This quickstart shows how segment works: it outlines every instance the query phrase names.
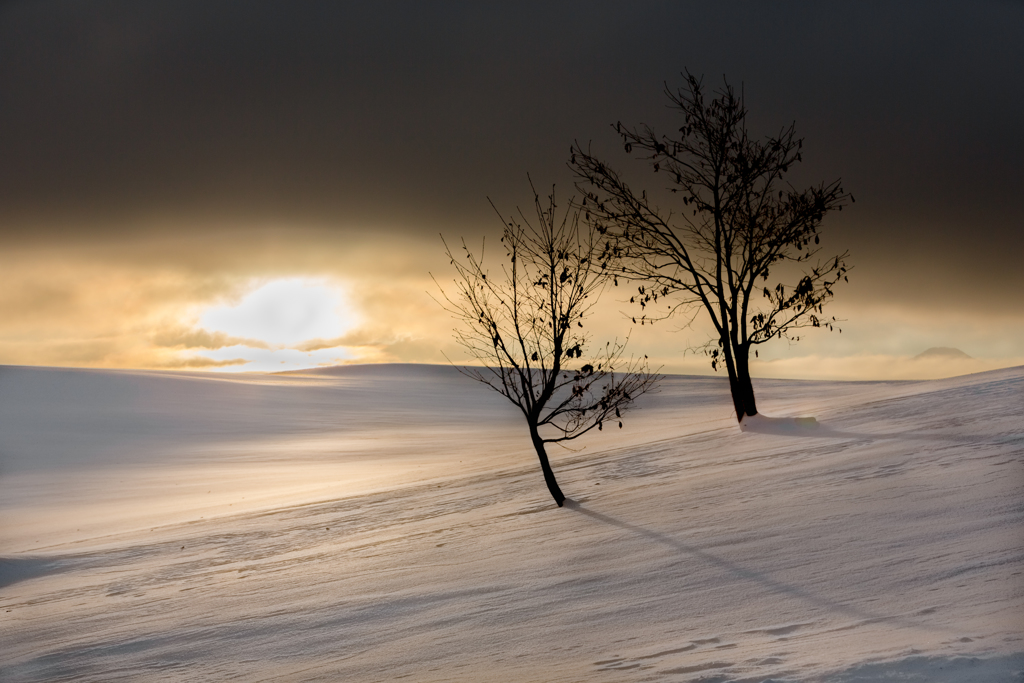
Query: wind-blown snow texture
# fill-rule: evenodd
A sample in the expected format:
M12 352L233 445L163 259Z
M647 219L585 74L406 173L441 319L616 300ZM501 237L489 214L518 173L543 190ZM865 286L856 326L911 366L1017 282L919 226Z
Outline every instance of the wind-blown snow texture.
M619 428L596 434L581 452L552 451L554 467L572 504L558 510L547 495L524 427L510 404L449 368L380 365L297 375L221 376L0 367L0 680L489 681L912 681L1021 683L1024 653L1024 367L932 382L757 382L759 404L769 415L735 426L724 380L674 376Z

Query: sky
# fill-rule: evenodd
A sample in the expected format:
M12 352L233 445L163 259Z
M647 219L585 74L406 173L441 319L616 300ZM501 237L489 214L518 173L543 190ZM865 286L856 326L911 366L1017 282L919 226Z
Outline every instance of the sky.
M823 223L823 247L833 253L849 249L853 270L828 311L842 320L842 333L817 332L764 347L751 372L758 376L836 379L926 378L1024 364L1024 267L1024 3L711 3L661 2L466 3L112 2L88 2L5 2L0 10L0 364L119 368L261 371L355 362L461 362L449 319L434 299L452 276L440 239L496 240L502 226L488 200L506 215L532 201L526 174L567 200L575 182L567 163L571 143L589 144L639 187L653 178L620 148L611 126L617 121L671 131L678 127L662 91L680 86L685 68L716 88L725 78L743 90L752 130L767 135L795 121L805 158L792 177L805 185L840 178L858 202ZM707 328L674 322L631 330L626 290L608 290L593 328L595 342L630 335L630 347L672 372L711 373L707 358L687 351L706 341ZM957 347L971 359L913 358L930 347Z

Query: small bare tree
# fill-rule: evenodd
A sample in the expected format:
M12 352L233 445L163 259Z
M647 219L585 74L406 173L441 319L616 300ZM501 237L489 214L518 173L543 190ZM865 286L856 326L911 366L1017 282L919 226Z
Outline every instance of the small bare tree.
M646 360L623 360L624 344L608 343L597 356L585 359L588 339L583 325L608 279L611 254L592 228L581 228L578 211L566 211L558 221L553 190L545 207L534 190L536 225L522 214L505 222L501 243L506 256L499 272L493 273L484 268L483 247L478 258L464 243L458 258L445 242L446 252L456 270L455 289L450 295L441 288L444 308L460 323L454 338L484 367L464 367L459 370L503 395L519 408L527 423L547 486L558 507L566 500L556 480L544 445L569 442L612 421L622 428L621 415L642 394L652 389L657 377L648 370Z
M763 141L748 136L744 103L727 83L709 102L704 99L701 81L687 72L687 89L665 92L682 119L678 135L657 135L648 125L632 129L615 124L627 153L638 152L669 184L667 189L681 197L675 211L656 206L646 191L635 192L612 168L575 144L570 165L576 171L585 196L580 205L587 219L616 244L616 255L623 257L616 275L640 283L634 301L642 307L641 323L667 318L682 309L694 314L703 309L714 325L715 335L704 348L714 369L726 365L737 419L758 413L749 371L750 350L775 338L800 339L791 333L805 327L833 328L834 319L823 318L823 306L833 295L833 286L847 275L846 252L809 264L819 253L819 229L825 215L853 200L838 180L799 191L783 179L790 167L801 160L802 140L796 138L793 124ZM771 272L789 282L768 283Z

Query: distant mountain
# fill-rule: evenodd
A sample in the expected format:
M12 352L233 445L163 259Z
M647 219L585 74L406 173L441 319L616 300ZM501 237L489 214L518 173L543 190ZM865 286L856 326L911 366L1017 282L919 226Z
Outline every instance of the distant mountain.
M960 349L949 347L932 347L917 355L914 359L928 359L932 358L951 359L970 359L971 357Z

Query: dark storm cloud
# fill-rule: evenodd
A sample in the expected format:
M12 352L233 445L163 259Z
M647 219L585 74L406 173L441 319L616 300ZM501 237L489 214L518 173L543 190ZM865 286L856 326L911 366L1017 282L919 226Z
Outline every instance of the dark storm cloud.
M789 3L571 3L501 6L483 4L199 2L23 2L0 7L0 219L6 240L130 238L145 225L177 225L181 232L254 221L334 226L349 231L463 232L495 223L484 198L491 195L505 211L524 199L527 170L541 184L570 180L564 164L572 140L591 141L612 161L630 170L608 126L617 119L675 129L660 89L686 67L717 87L723 74L744 88L754 125L767 132L794 120L807 145L801 178L817 181L842 176L859 203L834 222L834 244L851 247L863 273L902 269L901 288L927 296L959 277L969 297L1024 287L1016 261L1024 250L1024 132L1024 6L1020 3L961 4ZM871 280L879 296L891 296L891 282L881 275Z

